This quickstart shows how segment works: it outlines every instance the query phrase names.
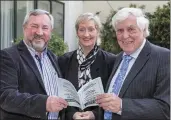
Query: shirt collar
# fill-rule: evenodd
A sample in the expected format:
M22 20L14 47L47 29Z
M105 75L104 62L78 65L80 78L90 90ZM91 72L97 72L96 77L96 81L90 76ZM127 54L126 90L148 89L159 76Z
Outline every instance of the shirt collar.
M137 58L144 46L146 42L146 39L144 39L141 45L136 51L129 55L135 59ZM124 51L123 56L127 54L125 53Z

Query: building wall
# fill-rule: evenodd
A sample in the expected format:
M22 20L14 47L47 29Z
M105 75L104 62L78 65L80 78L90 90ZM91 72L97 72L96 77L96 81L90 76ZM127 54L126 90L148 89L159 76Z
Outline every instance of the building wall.
M65 4L65 20L64 24L65 22L64 27L64 40L67 44L68 46L68 50L71 51L72 51L76 49L78 45L75 28L75 22L77 18L83 11L83 1L63 1Z
M83 12L91 12L96 13L97 11L101 11L99 15L100 18L102 22L106 22L105 21L109 14L112 9L116 10L121 7L129 7L130 3L135 4L139 6L144 5L146 6L146 9L144 9L148 12L152 12L155 11L156 7L158 6L162 6L163 4L167 4L168 1L84 1L83 4Z
M65 3L65 9L64 34L64 40L66 44L67 42L68 47L68 51L72 51L76 49L78 46L78 41L76 35L75 26L75 22L78 16L82 13L87 12L91 12L95 13L99 11L101 11L99 16L102 21L102 22L106 22L105 21L109 14L112 9L116 10L120 7L128 6L132 3L133 4L141 5L145 5L146 7L146 9L145 10L149 12L153 12L158 5L162 6L162 5L167 3L169 1L60 1L64 3ZM1 46L2 49L5 46ZM3 43L1 40L1 44Z
M68 46L68 50L71 51L76 49L78 44L77 43L76 35L75 30L75 23L76 19L83 11L83 1L60 1L63 2L65 4L64 17L64 40L67 44ZM1 1L2 8L1 9L1 27L0 31L1 35L1 46L0 44L1 49L12 46L12 41L14 40L13 29L14 27L12 26L14 21L12 18L14 17L13 12L10 12L14 10L13 5L13 1ZM19 33L19 35L17 37L21 35L21 36L23 35L22 30L22 24L26 11L28 12L29 11L33 9L33 1L30 1L29 4L32 5L31 7L27 5L28 3L28 1L17 1L17 3L18 5L14 7L17 7L17 15L19 14L18 11L20 11L23 13L19 15L21 16L14 16L17 17L17 33ZM39 8L44 9L48 11L50 10L49 6L48 1L39 1ZM60 7L58 6L55 7L55 5L53 2L52 10L54 14L52 15L57 18L59 18L59 16L54 16L60 12L60 11L56 9ZM58 19L55 21L55 25L58 25L56 29L56 31L60 31L58 30L63 29L59 23L58 24L56 23L60 20ZM3 14L3 18L2 20L2 16ZM23 10L20 10L21 9Z

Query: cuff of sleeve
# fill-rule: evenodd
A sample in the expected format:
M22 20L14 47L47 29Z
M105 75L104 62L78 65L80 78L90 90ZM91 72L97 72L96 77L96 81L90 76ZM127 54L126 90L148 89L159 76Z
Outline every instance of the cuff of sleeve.
M121 115L122 113L122 99L121 101L120 110L117 114Z

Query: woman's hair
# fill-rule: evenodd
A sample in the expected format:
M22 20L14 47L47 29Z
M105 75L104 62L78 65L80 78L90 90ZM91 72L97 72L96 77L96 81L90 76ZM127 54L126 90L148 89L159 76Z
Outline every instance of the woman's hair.
M98 32L98 35L96 43L97 41L97 45L100 45L101 44L100 33L102 25L99 17L95 14L95 15L92 13L84 13L82 14L78 17L76 21L75 26L76 31L78 31L79 25L80 23L84 21L93 20L95 24L96 28Z
M137 24L140 29L144 32L144 37L145 37L149 36L150 32L149 31L149 21L146 17L142 10L138 8L124 8L120 10L113 16L112 21L112 25L114 28L116 32L116 26L118 23L119 22L120 22L126 19L131 15L135 16L136 18Z
M48 12L44 10L38 9L34 9L36 10L33 10L26 14L23 24L23 26L26 25L29 20L30 16L34 16L41 15L45 14L49 17L52 29L54 28L54 19L52 15Z

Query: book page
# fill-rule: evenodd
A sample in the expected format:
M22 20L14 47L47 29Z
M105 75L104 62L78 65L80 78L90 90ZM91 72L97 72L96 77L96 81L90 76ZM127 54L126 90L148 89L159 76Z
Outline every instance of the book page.
M69 106L73 106L81 108L79 97L75 88L71 82L62 78L57 79L59 80L58 83L58 96L63 98L64 99L68 102Z
M80 99L81 103L83 103L81 107L83 109L87 107L94 106L98 106L98 104L96 104L96 97L99 93L100 94L104 93L103 84L102 86L101 78L99 77L97 78L96 78L90 81L81 87L78 92Z

